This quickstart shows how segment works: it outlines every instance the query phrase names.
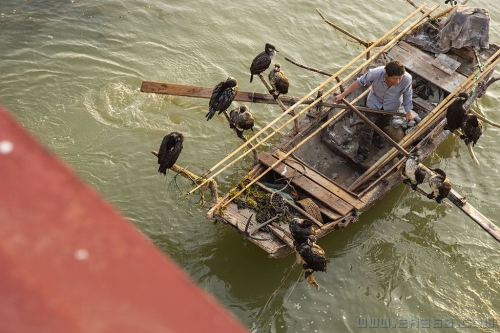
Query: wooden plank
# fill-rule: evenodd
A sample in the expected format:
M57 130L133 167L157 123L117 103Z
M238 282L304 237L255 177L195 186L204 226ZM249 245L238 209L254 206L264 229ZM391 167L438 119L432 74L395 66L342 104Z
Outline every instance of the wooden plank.
M143 81L141 87L141 92L179 96L210 99L214 87L208 87L180 84L161 82ZM277 104L277 102L271 94L267 94L254 92L250 92L238 90L236 95L234 101L270 104ZM380 110L363 107L357 107L361 111L385 114L393 114L397 113L397 110ZM279 99L284 104L288 106L293 105L299 101L299 99L294 97L280 95ZM324 102L320 103L322 107L331 107L346 108L343 104ZM300 104L305 105L313 104L314 99L307 99Z
M307 172L305 176L323 187L330 192L334 194L359 210L360 209L365 206L365 203L360 200L357 195L350 191L337 184L335 184L332 180L327 178L310 167L304 162L299 160L292 156L290 156L283 162L296 170L302 170L304 166L307 167ZM275 153L279 159L283 157L286 154L278 149Z
M162 94L180 96L204 98L210 99L214 87L206 87L181 84L147 81L143 81L141 87L141 92L148 93ZM235 97L234 101L271 104L278 104L271 94L266 94L255 92L238 91ZM280 96L280 100L285 104L292 105L300 100L289 96ZM314 101L312 99L304 101L302 104L310 104Z
M291 179L292 183L300 187L309 194L325 204L328 207L342 215L348 214L354 207L345 201L316 183L310 180L306 177L296 177ZM259 159L261 163L269 167L278 160L275 157L266 152L261 152L259 155ZM292 168L283 163L279 163L274 169L274 171L284 176L293 174L289 170L294 168ZM288 170L284 170L286 166Z
M452 189L447 198L456 206L463 212L479 225L495 239L500 242L500 229L496 226L487 218L478 211L472 206L466 202L464 197L459 194L453 189Z
M449 75L452 75L458 68L461 64L460 62L445 54L440 54L432 61L432 65L437 68L443 71Z
M450 75L431 65L435 58L425 53L405 42L401 42L392 48L388 54L389 58L400 60L405 66L409 70L420 76L448 92L454 91L460 84L466 80L466 77L461 74L454 72Z
M271 255L276 256L278 253L283 251L282 247L293 248L293 239L284 237L282 231L271 225L267 226L272 232L272 234L260 230L253 233L253 236L264 239L271 238L268 240L260 241L247 238L247 240L251 241ZM255 228L259 223L256 222L255 217L256 213L251 211L250 209L238 209L236 204L232 203L230 205L226 206L223 218L224 222L236 229L244 230L246 222L252 213L254 214L249 226L249 230Z

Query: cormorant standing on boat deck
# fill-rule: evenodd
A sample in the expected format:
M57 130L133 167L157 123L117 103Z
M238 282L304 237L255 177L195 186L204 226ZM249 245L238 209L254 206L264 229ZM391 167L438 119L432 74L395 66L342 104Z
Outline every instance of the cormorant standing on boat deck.
M226 80L219 83L214 87L209 103L209 111L206 115L207 121L211 119L217 110L220 115L223 111L227 110L234 99L236 95L238 88L237 80L232 77L228 77Z
M229 115L231 124L230 123L231 128L236 128L238 136L241 138L244 130L248 130L249 129L253 131L254 122L254 118L249 109L245 106L241 106L232 110L231 110Z
M443 129L453 132L457 129L461 127L465 117L467 111L464 107L464 103L468 100L469 96L467 93L463 92L456 96L455 95L456 100L448 107L446 114L447 123Z
M183 148L183 143L184 137L182 133L178 132L172 132L164 137L160 146L158 154L158 164L160 165L158 171L166 176L166 171L174 165L178 158Z
M404 171L404 175L409 178L402 180L406 184L411 184L411 189L416 190L418 185L423 183L425 179L426 174L424 170L419 167L418 159L414 156L409 156L405 164Z
M257 75L263 72L268 69L272 61L275 57L277 51L278 52L273 44L266 43L265 50L255 57L250 67L251 76L250 81L251 83L253 79L253 75Z
M474 146L483 133L483 127L482 122L478 119L476 115L467 115L463 123L462 128L463 134L460 138L464 139L466 145L468 146L471 144Z
M319 289L319 286L313 275L314 271L327 272L327 261L326 257L325 252L321 247L316 244L316 237L312 235L308 237L307 241L299 246L297 250L300 255L305 263L303 266L305 278L309 285L312 285Z
M277 99L280 94L286 94L288 93L289 85L289 81L287 77L281 70L281 66L278 62L274 64L274 69L270 72L268 76L270 83L273 88L273 90L269 92L272 94L275 99Z
M446 174L444 170L438 168L432 169L436 174L431 176L428 181L431 188L433 191L426 196L430 199L436 198L436 202L441 203L442 199L447 197L452 188L451 182L446 178Z

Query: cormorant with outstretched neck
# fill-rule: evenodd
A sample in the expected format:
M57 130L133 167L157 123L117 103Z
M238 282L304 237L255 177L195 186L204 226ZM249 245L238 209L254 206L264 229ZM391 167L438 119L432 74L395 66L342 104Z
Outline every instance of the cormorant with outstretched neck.
M255 57L251 64L250 69L251 74L250 83L253 79L253 75L257 75L263 72L268 69L271 64L273 59L275 58L276 52L278 52L273 44L266 43L265 50Z
M281 70L281 66L278 62L274 64L274 69L270 72L268 76L270 83L273 88L273 90L269 92L272 94L275 99L281 94L286 94L288 93L289 85L289 81L287 77Z
M219 83L214 87L209 103L209 111L206 115L207 121L210 120L217 111L221 114L223 112L227 110L234 99L236 95L238 89L238 85L237 80L232 77L228 77L226 80Z
M457 129L461 128L467 111L464 106L464 103L468 100L469 96L467 93L463 92L456 96L455 95L456 100L448 107L446 114L447 123L444 129L453 132Z
M442 199L447 197L452 188L451 182L446 178L446 174L444 170L437 168L432 170L437 174L430 176L428 181L431 188L433 191L426 196L430 199L435 198L436 202L441 203Z
M174 165L178 158L183 148L183 143L184 137L182 133L178 132L172 132L164 137L160 146L158 154L157 153L159 167L158 171L166 176L166 171Z

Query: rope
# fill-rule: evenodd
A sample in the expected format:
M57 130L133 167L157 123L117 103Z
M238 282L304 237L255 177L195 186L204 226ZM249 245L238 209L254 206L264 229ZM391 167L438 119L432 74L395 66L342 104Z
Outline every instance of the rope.
M275 297L277 293L283 285L290 275L294 268L296 264L295 260L288 273L277 288L272 294L262 309L259 316L257 317L256 322L258 322L264 313L266 309L266 308ZM301 271L297 280L290 291L290 292L283 301L281 306L271 315L271 317L266 320L261 327L262 328L266 326L270 320L274 318L279 311L283 308L283 305L288 299L294 290L296 286L300 280L300 278L302 275L302 271Z
M478 63L478 69L476 70L476 74L474 78L475 81L471 90L471 104L474 102L475 98L475 90L476 90L479 79L479 77L482 72L482 68L485 66L483 62Z

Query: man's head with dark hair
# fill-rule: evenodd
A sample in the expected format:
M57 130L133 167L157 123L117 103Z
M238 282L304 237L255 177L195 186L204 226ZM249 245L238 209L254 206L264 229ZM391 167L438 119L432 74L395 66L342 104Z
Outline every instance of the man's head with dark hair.
M385 67L386 74L390 77L393 76L403 76L406 71L404 66L401 62L397 60L392 60L394 61L389 62Z

